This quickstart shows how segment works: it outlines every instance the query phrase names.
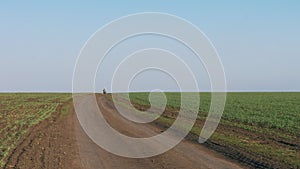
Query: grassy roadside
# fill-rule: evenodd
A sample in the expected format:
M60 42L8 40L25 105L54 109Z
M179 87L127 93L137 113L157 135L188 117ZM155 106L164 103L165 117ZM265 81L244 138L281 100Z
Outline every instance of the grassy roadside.
M0 96L0 153L0 169L5 165L5 161L10 151L13 150L22 137L30 128L51 116L55 112L63 105L71 99L71 94L33 93L1 93ZM67 114L69 107L64 107L60 110L62 114Z
M246 165L254 168L258 167L263 168L300 168L300 155L299 151L300 145L300 106L298 103L300 99L300 93L228 93L227 98L227 102L221 122L217 130L213 135L208 142L214 145L213 149L217 147L218 151ZM156 121L167 126L171 125L176 117L177 113L180 108L180 93L166 93L168 101L166 110L163 115ZM201 100L197 123L193 127L191 134L198 136L200 132L210 106L210 93L200 93ZM149 93L130 93L130 98L135 107L141 110L145 110L150 107L148 99Z

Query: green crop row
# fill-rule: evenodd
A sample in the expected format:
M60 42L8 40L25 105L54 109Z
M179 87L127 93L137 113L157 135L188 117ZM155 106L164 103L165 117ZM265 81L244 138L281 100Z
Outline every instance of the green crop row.
M5 165L5 161L10 151L16 146L19 141L29 128L50 117L52 113L56 111L58 106L63 104L71 98L71 94L62 94L40 93L0 93L0 127L1 125L0 134L0 169Z
M227 98L225 107L220 124L220 126L224 129L216 131L210 140L219 144L255 154L259 157L263 157L283 164L291 168L295 168L300 167L300 154L297 150L300 146L299 142L300 138L300 93L293 92L287 93L272 92L260 93L248 92L250 93L227 93ZM198 121L204 122L210 108L211 100L211 93L199 93L200 97L200 105L198 113ZM178 112L181 106L181 93L165 93L167 100L166 110L171 111ZM149 93L129 93L130 99L133 104L135 104L146 107L146 108L150 106L149 97ZM170 125L173 123L174 119L162 116L158 120L166 124ZM198 126L194 126L191 132L198 135L202 129ZM192 107L196 101L193 99L187 100ZM117 95L119 98L125 98L123 93ZM234 128L234 131L233 131L229 128ZM156 93L152 93L152 97Z

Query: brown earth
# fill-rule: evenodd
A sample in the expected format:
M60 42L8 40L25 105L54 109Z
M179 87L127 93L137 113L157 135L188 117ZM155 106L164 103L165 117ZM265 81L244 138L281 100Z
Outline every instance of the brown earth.
M60 112L64 104L58 108L58 109L51 117L32 127L23 137L15 149L11 152L9 156L6 164L3 168L16 168L25 169L30 168L34 169L47 168L71 168L81 168L81 163L74 158L74 154L79 154L76 146L76 139L73 132L76 120L74 115L71 111L68 115L62 115Z
M150 158L134 159L117 156L104 150L95 144L85 133L82 129L73 110L67 115L62 115L59 109L52 117L31 128L19 143L19 145L12 151L4 168L25 168L36 169L45 168L49 169L70 168L129 168L137 169L142 168L191 168L195 169L206 168L242 168L224 156L214 152L188 139L184 140L173 149L163 154ZM106 97L102 96L98 99L101 110L109 124L119 131L129 136L137 137L150 134L151 135L161 132L163 126L159 125L147 124L139 125L123 118L118 114L110 101Z

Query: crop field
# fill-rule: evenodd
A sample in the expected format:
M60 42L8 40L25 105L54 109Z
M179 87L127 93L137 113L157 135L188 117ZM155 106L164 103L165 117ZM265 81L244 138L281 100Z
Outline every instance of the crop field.
M273 93L228 93L226 105L219 127L210 139L208 144L206 143L209 148L212 145L218 145L217 150L233 159L246 163L250 163L249 165L263 168L269 166L281 168L300 168L300 93ZM170 127L176 117L174 115L180 108L180 93L166 93L167 99L167 107L162 117L159 118L158 121ZM197 122L190 133L194 135L199 135L201 128L209 110L211 93L200 93L201 100ZM146 110L149 106L148 93L130 93L130 98L136 108Z
M300 168L300 93L227 93L227 99L225 109L220 123L217 130L209 140L203 145L236 161L252 168ZM2 93L0 96L0 168L3 168L10 154L18 145L28 131L55 113L59 113L64 114L69 111L71 94L25 93ZM166 93L167 101L167 106L163 114L153 123L161 127L168 128L173 123L177 116L180 106L181 98L181 93ZM210 107L211 97L211 93L200 93L201 101L197 121L187 138L196 142ZM129 93L131 101L136 108L142 110L149 108L149 93ZM60 136L66 135L72 132L71 128L66 128L63 132L61 129L62 124L52 131L62 132ZM60 137L59 145L67 141L69 145L75 146L68 137ZM74 123L73 118L62 120L66 122L69 120L70 124ZM64 148L63 151L72 150L77 147ZM105 98L112 99L109 93ZM77 154L70 152L72 158ZM33 143L38 144L38 139ZM29 163L25 159L24 164ZM59 149L58 145L54 148Z
M14 94L12 93L8 94L2 93L0 96L0 167L1 169L4 165L9 152L13 149L22 137L28 130L31 127L37 124L41 121L49 117L52 113L56 111L58 107L63 104L71 98L69 94L30 94L26 93L22 94Z

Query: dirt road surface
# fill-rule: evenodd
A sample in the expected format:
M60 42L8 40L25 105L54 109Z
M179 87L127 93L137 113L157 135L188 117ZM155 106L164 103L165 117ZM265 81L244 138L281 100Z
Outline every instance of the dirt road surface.
M169 151L160 155L154 157L138 159L128 158L117 156L102 149L89 138L83 130L80 125L75 112L73 110L67 115L61 115L58 110L52 117L44 121L30 130L23 138L15 150L10 154L5 168L23 168L38 169L42 168L51 169L65 168L84 169L122 169L151 169L185 169L215 169L227 169L241 168L239 165L212 151L196 143L185 140ZM111 102L105 96L101 96L98 100L100 107L105 118L110 125L117 130L122 133L132 137L140 137L151 136L156 134L162 132L161 128L152 124L137 124L122 117L116 110ZM81 106L85 106L84 102L90 101L85 99ZM122 145L126 147L126 142Z

